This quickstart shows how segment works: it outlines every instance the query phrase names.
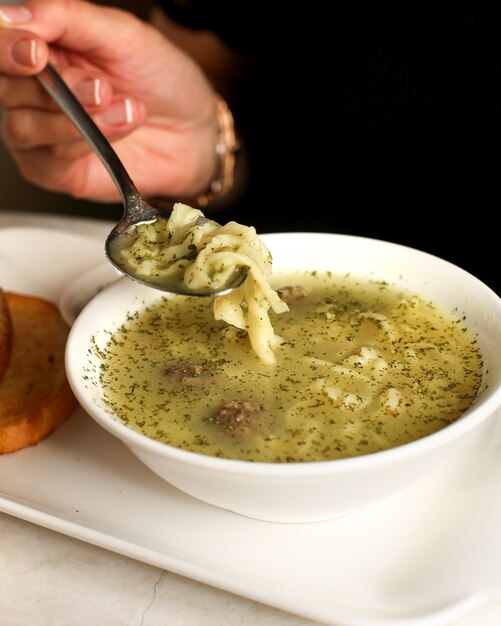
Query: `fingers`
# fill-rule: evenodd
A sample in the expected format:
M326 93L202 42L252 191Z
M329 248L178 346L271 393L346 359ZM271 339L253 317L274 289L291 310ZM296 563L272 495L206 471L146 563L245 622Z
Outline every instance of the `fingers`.
M101 162L91 153L75 161L70 161L55 154L51 148L40 147L26 152L14 152L13 156L21 173L25 179L44 189L66 193L78 198L86 198L106 202L119 200L119 194L108 173Z
M65 115L57 111L49 111L21 108L5 111L2 121L2 135L6 144L24 177L32 183L48 189L55 189L82 197L92 197L102 201L116 200L117 192L112 181L88 143L82 137ZM146 116L144 105L126 100L114 101L96 116L96 120L111 142L115 142L127 136L143 123ZM93 182L92 193L82 185L90 184L89 179L83 175L84 170L94 171L94 167L99 175ZM64 173L73 168L79 175L68 179ZM102 121L98 121L98 116L102 116Z
M192 123L195 118L206 117L211 108L210 96L212 87L197 64L179 48L175 46L155 28L128 12L80 0L31 0L27 5L1 5L0 21L3 15L3 28L0 24L0 73L22 76L32 74L41 69L48 56L48 44L52 63L58 66L69 65L99 72L107 77L117 93L142 99L148 103L150 114L165 116L166 103L169 117L177 123ZM21 46L21 65L16 59L13 50L16 45Z
M0 74L0 106L6 109L21 107L28 107L52 110L58 110L58 106L53 99L38 82L34 77L21 78L5 76ZM113 97L112 88L105 79L89 76L87 72L72 68L60 69L62 77L81 103L91 112L96 112L105 108L109 105Z
M28 150L42 146L60 146L71 143L82 137L70 121L62 112L21 107L5 110L2 122L2 135L7 146L12 150ZM127 135L141 125L145 118L146 112L142 104L128 99L120 99L113 102L94 117L96 122L111 142Z
M60 111L59 107L35 78L8 77L0 75L0 107L5 109L2 132L6 144L13 150L24 150L40 146L64 144L73 141L80 136L69 120ZM111 140L121 137L133 130L144 121L146 114L145 106L134 99L114 95L111 85L106 79L90 75L89 71L76 68L60 68L61 75L78 99L95 119L102 130Z
M56 146L69 143L79 139L80 135L68 118L61 113L59 107L35 78L6 77L0 75L0 106L5 109L2 125L2 136L6 145L12 150L26 150L39 146ZM89 77L85 71L72 68L61 69L62 76L82 104L91 112L106 111L112 102L113 94L110 85L102 79Z
M2 121L2 134L6 144L11 150L27 150L39 146L48 146L71 142L81 137L79 133L67 118L58 112L46 111L35 111L25 108L18 108L5 114Z

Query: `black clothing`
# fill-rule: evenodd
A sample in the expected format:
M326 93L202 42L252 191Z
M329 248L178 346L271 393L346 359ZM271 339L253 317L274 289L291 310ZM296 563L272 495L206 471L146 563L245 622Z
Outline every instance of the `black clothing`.
M221 221L232 219L255 226L259 232L296 230L338 232L389 240L425 250L461 266L501 293L497 256L493 255L498 236L494 220L499 214L501 158L501 43L497 4L493 1L432 2L411 0L402 3L342 1L303 3L300 11L291 5L275 6L271 16L266 6L242 1L164 0L163 5L170 17L187 26L214 31L232 47L253 59L254 71L238 95L230 101L249 154L250 184L243 198L217 218Z

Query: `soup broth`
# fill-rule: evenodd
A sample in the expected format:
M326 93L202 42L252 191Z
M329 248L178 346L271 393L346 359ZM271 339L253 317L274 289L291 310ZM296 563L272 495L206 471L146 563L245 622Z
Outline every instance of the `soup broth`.
M482 378L482 361L475 338L460 317L438 309L432 302L380 282L312 271L274 274L271 282L289 306L289 311L271 317L275 333L281 338L274 366L263 363L250 348L247 334L214 318L211 298L166 297L132 315L112 336L106 348L100 351L101 365L99 377L108 405L131 427L159 441L194 452L227 458L264 462L306 462L351 457L375 452L404 444L440 430L458 418L476 398Z

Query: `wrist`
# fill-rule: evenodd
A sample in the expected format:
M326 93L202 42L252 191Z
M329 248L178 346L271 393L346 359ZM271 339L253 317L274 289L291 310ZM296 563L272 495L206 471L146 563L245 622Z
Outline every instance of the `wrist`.
M223 97L215 91L212 95L214 110L212 137L203 147L201 151L200 163L206 165L200 168L206 171L202 178L206 181L199 186L200 191L195 190L185 193L176 194L176 197L154 197L150 199L153 206L168 208L172 207L175 202L182 202L196 208L202 209L219 203L226 199L234 187L239 145L236 134L234 120L231 110Z
M224 198L233 188L235 181L235 176L237 153L239 148L233 115L225 99L219 94L215 92L213 96L216 108L217 136L214 149L215 163L215 172L207 188L202 193L195 195L192 201L197 207L204 208Z

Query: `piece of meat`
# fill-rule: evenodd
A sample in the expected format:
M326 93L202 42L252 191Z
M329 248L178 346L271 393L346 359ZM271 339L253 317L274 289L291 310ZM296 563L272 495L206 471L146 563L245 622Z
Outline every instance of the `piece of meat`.
M203 365L187 361L169 363L164 369L164 374L177 383L186 384L192 384L204 375L205 369Z
M308 292L306 288L300 285L295 285L293 286L285 286L277 289L277 293L282 300L288 304L296 302L306 296Z
M265 409L264 405L248 401L230 400L223 405L216 414L210 417L208 421L227 434L234 437L242 437L250 433L255 425L255 420L257 416L263 413Z

